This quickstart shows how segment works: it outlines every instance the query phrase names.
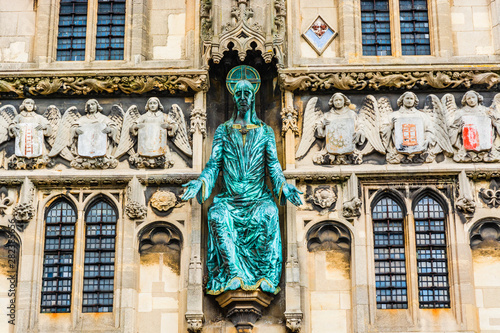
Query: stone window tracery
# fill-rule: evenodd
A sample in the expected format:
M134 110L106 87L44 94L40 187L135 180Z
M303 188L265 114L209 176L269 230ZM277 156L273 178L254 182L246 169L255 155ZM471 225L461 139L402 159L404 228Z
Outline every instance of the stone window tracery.
M420 308L447 308L450 306L446 245L445 222L445 215L443 209L439 203L429 196L425 196L417 204L414 211L416 240L419 298Z
M83 312L113 312L114 271L116 230L117 214L114 208L104 200L99 200L93 204L87 212L85 220L86 230L85 245L84 283L83 290Z
M62 199L57 201L49 208L46 216L45 233L44 261L42 281L41 308L41 313L59 313L71 311L71 301L73 270L74 241L76 218L76 212L66 200Z

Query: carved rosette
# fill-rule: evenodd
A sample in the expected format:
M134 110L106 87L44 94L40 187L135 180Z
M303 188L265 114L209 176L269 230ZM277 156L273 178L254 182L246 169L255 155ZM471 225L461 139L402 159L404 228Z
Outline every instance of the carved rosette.
M173 192L167 191L161 191L159 190L154 193L149 201L152 207L160 211L167 211L172 208L176 207L178 205L178 201L176 196Z
M380 72L363 73L355 72L337 72L291 73L281 72L279 76L280 84L281 88L288 91L293 91L297 90L304 91L351 90L378 90L386 88L399 89L432 88L439 89L465 87L463 88L470 88L474 86L478 86L490 89L496 86L500 83L500 75L495 71L437 71L415 72Z
M336 202L337 198L337 196L335 192L329 187L319 187L315 189L312 200L313 200L314 204L324 209L332 207Z
M299 129L297 124L298 116L298 111L294 108L290 106L287 107L282 109L281 113L282 123L282 133L283 137L290 129L297 137L299 134Z
M195 133L197 129L205 138L206 134L206 125L207 115L205 110L198 108L196 108L192 110L190 117L190 132Z

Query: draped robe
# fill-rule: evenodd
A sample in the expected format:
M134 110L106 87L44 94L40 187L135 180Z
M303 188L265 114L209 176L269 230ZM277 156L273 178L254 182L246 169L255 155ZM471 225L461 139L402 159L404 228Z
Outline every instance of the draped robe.
M265 183L266 177L266 167L270 178L274 194L279 198L281 206L286 202L281 192L285 181L277 156L276 146L273 129L264 124L247 126L248 132L244 139L237 125L228 122L219 126L215 133L211 156L199 178L202 182L202 188L197 197L200 203L204 202L210 195L214 187L220 171L222 172L222 190L215 198L208 212L208 225L209 229L207 262L208 274L207 293L216 295L228 290L254 290L260 287L263 291L275 294L279 292L278 284L281 276L282 256L278 211L270 190Z

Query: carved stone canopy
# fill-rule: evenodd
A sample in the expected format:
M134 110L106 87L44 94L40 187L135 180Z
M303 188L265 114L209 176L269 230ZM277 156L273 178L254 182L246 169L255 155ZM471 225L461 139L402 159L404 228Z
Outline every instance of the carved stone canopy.
M351 246L351 238L349 230L345 226L340 223L331 221L324 221L326 222L321 222L313 226L307 233L307 247L310 252L320 251L337 250L349 251Z
M481 222L477 223L472 229L470 233L470 245L472 249L489 248L500 248L500 221L496 220L488 220Z

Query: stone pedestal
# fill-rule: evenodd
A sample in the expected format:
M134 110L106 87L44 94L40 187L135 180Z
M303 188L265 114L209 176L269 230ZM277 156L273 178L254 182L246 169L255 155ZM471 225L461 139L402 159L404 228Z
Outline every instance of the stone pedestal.
M238 333L247 333L252 332L254 324L262 315L262 310L270 304L274 297L260 290L251 291L238 290L234 291L229 291L217 297L216 299L220 306L227 311L226 317L231 320L233 324L236 328Z

